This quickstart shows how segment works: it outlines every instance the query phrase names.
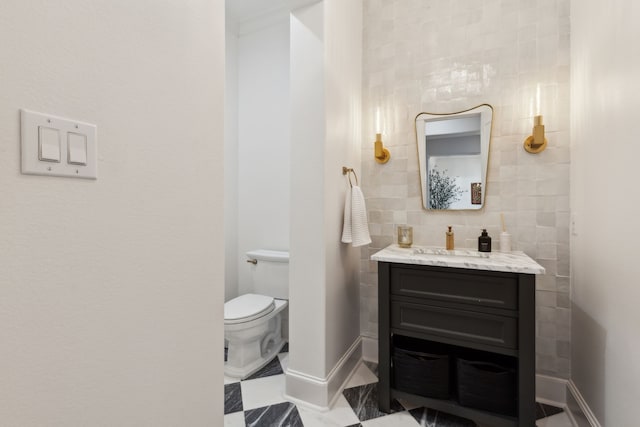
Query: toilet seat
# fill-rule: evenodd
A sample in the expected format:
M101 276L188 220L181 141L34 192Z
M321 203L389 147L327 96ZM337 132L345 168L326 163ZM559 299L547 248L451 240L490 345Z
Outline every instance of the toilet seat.
M275 305L273 297L256 294L244 294L229 301L224 304L224 322L226 325L242 323L251 321L267 315L275 309Z

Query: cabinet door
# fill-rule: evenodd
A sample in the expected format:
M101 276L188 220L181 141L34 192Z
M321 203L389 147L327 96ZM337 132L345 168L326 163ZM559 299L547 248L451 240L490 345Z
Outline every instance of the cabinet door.
M518 284L516 275L508 273L483 272L475 271L471 273L456 271L450 268L443 271L437 268L401 267L393 266L391 276L391 293L395 295L433 299L443 301L467 304L479 307L489 307L516 310L518 302Z
M517 318L502 316L479 312L455 309L422 304L418 304L401 301L391 301L391 323L393 328L421 333L436 336L451 338L461 341L473 342L515 349L517 348Z

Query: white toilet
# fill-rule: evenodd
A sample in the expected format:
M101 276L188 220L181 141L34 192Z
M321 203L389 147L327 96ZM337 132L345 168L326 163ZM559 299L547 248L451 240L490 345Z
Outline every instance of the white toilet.
M289 252L260 249L247 252L248 262L252 263L253 293L239 296L225 303L224 310L224 334L228 347L227 361L225 365L225 376L244 379L260 369L271 361L280 351L285 343L282 336L282 313L288 304Z

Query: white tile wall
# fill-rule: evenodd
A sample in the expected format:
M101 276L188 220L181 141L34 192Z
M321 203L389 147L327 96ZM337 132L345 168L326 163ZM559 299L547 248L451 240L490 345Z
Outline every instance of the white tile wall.
M366 0L364 26L363 134L371 139L362 143L362 186L366 197L373 243L362 252L361 297L361 329L364 336L377 337L377 263L368 261L370 255L393 241L395 224L408 223L414 227L415 244L444 246L446 225L453 225L457 247L475 247L480 230L486 226L497 247L501 212L505 215L507 226L512 235L514 249L524 251L547 269L547 274L537 278L537 372L568 379L570 372L569 240L569 0ZM413 119L420 112L451 112L469 108L482 103L489 103L495 108L485 208L480 212L426 212L421 206ZM538 82L541 86L541 109L550 146L542 154L532 155L523 150L522 144L532 127L531 107ZM379 106L384 117L384 141L392 156L388 164L380 165L373 160L374 112Z

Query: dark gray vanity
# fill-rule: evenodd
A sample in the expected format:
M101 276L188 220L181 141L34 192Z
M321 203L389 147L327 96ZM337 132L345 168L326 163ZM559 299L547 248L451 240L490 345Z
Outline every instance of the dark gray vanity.
M396 398L473 420L479 424L493 426L535 426L535 276L545 270L523 253L502 253L483 254L473 251L445 251L441 249L419 248L405 249L392 245L371 257L378 262L379 336L379 406L381 411L389 412L392 399Z

